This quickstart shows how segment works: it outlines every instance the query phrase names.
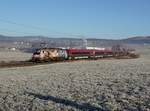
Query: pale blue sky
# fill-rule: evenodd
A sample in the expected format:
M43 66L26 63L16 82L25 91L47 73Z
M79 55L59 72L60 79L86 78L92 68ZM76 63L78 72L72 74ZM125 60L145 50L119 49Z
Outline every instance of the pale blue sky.
M54 37L81 37L83 36L93 38L122 38L140 35L150 35L150 0L0 0L0 34L17 36L22 35L40 35Z

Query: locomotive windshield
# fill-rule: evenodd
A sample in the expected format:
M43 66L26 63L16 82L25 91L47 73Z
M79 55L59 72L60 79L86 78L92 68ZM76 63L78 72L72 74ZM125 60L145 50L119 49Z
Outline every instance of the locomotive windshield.
M40 51L36 51L38 52L34 52L34 55L39 55L40 53Z

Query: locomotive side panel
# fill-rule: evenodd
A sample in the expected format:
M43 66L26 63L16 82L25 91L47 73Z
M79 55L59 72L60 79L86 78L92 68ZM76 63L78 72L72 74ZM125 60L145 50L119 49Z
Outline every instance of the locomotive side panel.
M64 49L60 49L62 50L58 50L58 57L59 57L65 60L68 59L68 54L66 50Z
M67 59L68 56L66 50L60 49L45 49L45 50L48 54L48 57L46 57L45 58L45 60L52 61L56 61L63 60ZM46 56L47 54L45 55Z

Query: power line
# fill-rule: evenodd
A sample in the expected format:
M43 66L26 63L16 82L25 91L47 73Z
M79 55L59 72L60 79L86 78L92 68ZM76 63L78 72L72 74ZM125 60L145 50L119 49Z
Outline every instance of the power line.
M0 30L5 31L3 33L6 33L6 34L12 34L13 33L14 34L14 33L17 34L18 37L18 33L22 34L21 33L27 36L43 36L43 35L39 35L35 33L30 33L30 32L23 32L23 31L14 30L14 29L12 30L12 29L8 29L8 28L0 28ZM54 36L54 37L64 37L56 34L51 34L50 37L53 37ZM82 38L83 36L80 36ZM20 37L21 35L19 35ZM76 37L78 37L76 36ZM79 35L78 35L79 36Z
M44 29L36 26L28 25L20 23L19 23L12 21L0 18L0 21L3 22L15 25L23 27L30 28L38 30L46 30L48 29Z
M38 30L41 31L41 30L45 32L48 32L50 35L53 35L53 34L50 34L50 30L45 28L40 28L41 27L33 26L33 25L26 25L26 24L18 23L13 21L7 20L0 17L0 20L1 22L8 23L8 24L13 24L13 25L21 26L21 27L30 28L30 29L35 29L35 30ZM79 34L70 34L70 33L57 32L57 31L54 31L54 33L57 33L56 35L65 35L65 36L72 36L72 37L81 37L82 35ZM55 34L54 35L55 35Z
M13 30L5 28L0 28L0 30L5 31L7 33L12 33L12 32L17 34L20 33L27 35L32 34L33 35L34 34L35 36L35 33L32 33L20 31Z

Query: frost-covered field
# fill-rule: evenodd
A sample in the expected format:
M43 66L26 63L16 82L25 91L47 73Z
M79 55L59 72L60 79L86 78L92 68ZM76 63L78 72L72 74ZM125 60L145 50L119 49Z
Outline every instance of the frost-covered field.
M141 51L141 58L136 59L116 60L106 60L87 62L58 63L54 64L34 66L30 67L8 68L0 69L0 111L54 111L59 111L88 110L130 110L134 111L141 110L150 110L150 50L146 49Z
M29 60L32 56L33 55L29 53L25 53L18 51L0 51L0 61L7 61L5 62L12 61L20 61Z

